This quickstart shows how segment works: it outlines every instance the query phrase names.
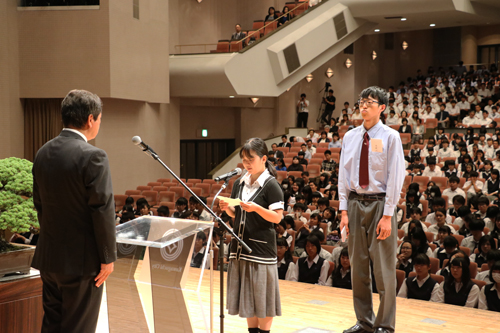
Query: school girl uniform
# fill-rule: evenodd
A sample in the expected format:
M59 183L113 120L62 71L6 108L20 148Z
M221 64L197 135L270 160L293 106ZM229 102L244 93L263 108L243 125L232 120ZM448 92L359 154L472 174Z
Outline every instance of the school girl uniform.
M326 259L320 257L317 253L314 259L310 261L308 256L299 258L295 267L295 273L291 281L296 281L305 283L322 285L326 285L328 277L328 273L330 265Z
M471 307L471 308L475 307L478 301L478 297L480 292L479 288L473 281L469 281L467 285L463 285L463 283L454 282L451 288L449 286L445 286L445 282L440 283L440 287L442 292L440 293L441 297L440 302L459 306Z
M295 265L292 259L286 259L285 257L280 261L279 261L277 265L278 271L278 276L280 280L286 280L291 281L292 278L295 270Z
M426 275L428 276L422 280L418 280L416 276L415 277L407 278L404 280L397 297L412 299L415 299L436 302L439 302L440 297L439 293L441 292L439 285L430 275Z
M205 254L205 246L204 246L199 250L201 251L196 252L193 250L192 258L190 266L192 267L201 268L203 263L203 259ZM210 268L209 266L210 262L208 259L208 255L206 263L205 268Z
M478 308L481 309L493 311L500 312L500 290L497 290L496 283L492 283L483 287L479 295L479 301Z
M253 251L249 253L233 238L230 251L230 261L228 269L227 307L229 314L247 318L256 317L260 318L281 316L281 306L278 280L276 235L273 223L266 220L255 212L246 212L236 205L235 210L234 231ZM252 185L249 173L237 179L233 185L231 198L237 198L246 202L253 202L267 209L274 210L284 209L283 194L279 183L266 169Z
M332 274L331 279L331 283L332 287L333 287L352 290L351 273L351 272L350 268L346 270L345 271L343 267L340 267L340 269L335 269Z

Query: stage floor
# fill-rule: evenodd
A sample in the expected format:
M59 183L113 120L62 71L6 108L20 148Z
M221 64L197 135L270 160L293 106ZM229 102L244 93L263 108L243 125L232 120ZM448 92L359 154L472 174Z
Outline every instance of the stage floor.
M283 317L275 317L271 332L280 333L294 332L309 333L339 333L353 325L356 321L352 303L352 294L350 290L285 281L280 281L280 287ZM500 333L500 313L454 306L444 304L397 298L396 332L412 333L433 332L440 333L447 332L462 333L483 332ZM245 319L229 315L225 312L225 332L231 333L240 332L247 332ZM214 270L214 332L219 332L219 272ZM206 270L204 276L201 297L208 315L210 300L209 291L210 271ZM106 298L104 297L97 333L108 333L107 326ZM375 310L378 306L378 295L374 294L374 301ZM197 328L195 332L204 332ZM201 322L199 317L195 322Z

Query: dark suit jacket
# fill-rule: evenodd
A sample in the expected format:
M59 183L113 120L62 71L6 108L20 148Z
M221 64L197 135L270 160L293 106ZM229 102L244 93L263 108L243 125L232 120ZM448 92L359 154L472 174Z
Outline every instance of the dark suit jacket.
M101 263L107 264L116 260L115 216L113 191L107 155L104 151L89 144L76 133L63 130L59 136L48 142L37 152L32 170L34 179L33 198L40 225L40 235L32 263L33 267L45 272L73 275L90 275L99 273Z
M287 142L286 144L282 142L278 144L278 147L289 147L289 148L291 147L291 143Z
M284 157L284 153L282 151L278 150L276 150L275 154L275 158L278 158L283 159Z
M399 129L399 132L402 133L407 133L411 134L411 129L410 125L406 125L406 126L401 125ZM403 129L407 130L403 132Z

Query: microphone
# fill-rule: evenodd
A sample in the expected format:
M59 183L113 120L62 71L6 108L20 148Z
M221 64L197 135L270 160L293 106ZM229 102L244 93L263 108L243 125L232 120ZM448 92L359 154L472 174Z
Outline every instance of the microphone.
M241 175L242 171L240 168L237 168L230 172L217 177L213 180L217 181L224 180L231 178L236 175Z
M133 143L141 148L142 148L143 152L144 152L149 156L153 158L155 158L157 155L151 147L144 143L140 137L139 136L135 136L131 139Z

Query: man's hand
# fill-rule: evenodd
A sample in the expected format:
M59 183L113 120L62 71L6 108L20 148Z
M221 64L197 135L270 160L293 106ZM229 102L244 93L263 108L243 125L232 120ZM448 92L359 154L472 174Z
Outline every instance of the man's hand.
M98 275L95 279L96 283L95 285L99 288L106 280L113 271L114 269L114 263L106 264L102 264L101 262L101 270Z
M381 240L385 239L391 235L391 221L392 217L390 216L383 216L380 220L378 224L377 229L376 231L378 236L377 239Z
M345 228L346 234L348 237L349 235L348 216L347 211L342 211L341 220L340 229L342 233L343 228Z

